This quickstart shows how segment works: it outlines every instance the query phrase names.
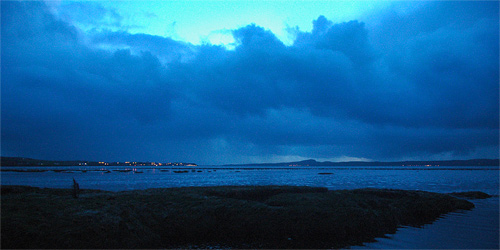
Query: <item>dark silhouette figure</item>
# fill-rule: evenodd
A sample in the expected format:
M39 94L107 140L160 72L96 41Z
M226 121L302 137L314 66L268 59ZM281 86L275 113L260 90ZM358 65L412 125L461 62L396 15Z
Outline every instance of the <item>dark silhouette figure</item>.
M79 185L75 180L73 177L73 198L78 198L80 189L79 190Z

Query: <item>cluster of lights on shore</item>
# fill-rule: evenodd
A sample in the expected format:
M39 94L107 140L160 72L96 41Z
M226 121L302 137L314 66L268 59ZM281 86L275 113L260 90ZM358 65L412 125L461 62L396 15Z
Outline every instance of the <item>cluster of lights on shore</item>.
M111 162L113 163L106 162L98 162L100 166L101 165L108 166L112 165L139 166L197 166L196 164L192 163L182 163L176 162L170 163L148 162L147 163L143 162L131 162L128 161L124 162Z

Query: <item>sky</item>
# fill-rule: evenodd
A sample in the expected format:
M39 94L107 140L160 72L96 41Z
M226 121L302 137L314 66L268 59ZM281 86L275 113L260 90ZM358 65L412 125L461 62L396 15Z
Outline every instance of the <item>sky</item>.
M499 5L498 1L250 1L6 1L1 1L1 155L56 160L192 162L200 164L257 163L306 160L353 161L445 160L499 157Z

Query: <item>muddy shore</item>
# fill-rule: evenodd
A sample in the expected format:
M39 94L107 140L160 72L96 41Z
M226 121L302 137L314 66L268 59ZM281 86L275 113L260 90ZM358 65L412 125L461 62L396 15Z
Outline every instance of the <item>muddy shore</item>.
M468 210L474 207L471 202L450 195L427 192L380 189L330 190L324 188L284 186L236 186L169 188L114 192L95 190L81 190L78 198L73 198L71 189L45 189L23 186L1 186L1 248L107 248L271 248L339 248L371 241L388 233L394 233L399 226L420 226L433 221L443 214L461 209ZM473 193L481 198L485 194Z

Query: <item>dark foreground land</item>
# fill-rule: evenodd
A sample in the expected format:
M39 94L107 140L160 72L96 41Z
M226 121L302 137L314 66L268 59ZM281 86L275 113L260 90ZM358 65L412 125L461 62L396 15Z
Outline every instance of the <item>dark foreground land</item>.
M80 197L75 200L70 189L44 189L21 186L2 186L1 191L1 248L8 248L199 248L338 248L370 241L387 233L394 233L398 226L406 225L419 226L433 221L442 214L461 209L471 209L475 206L467 201L447 195L420 191L411 191L368 189L329 191L325 188L280 186L212 187L202 187L155 189L120 192L110 192L94 190L81 190ZM465 195L482 196L481 192Z

